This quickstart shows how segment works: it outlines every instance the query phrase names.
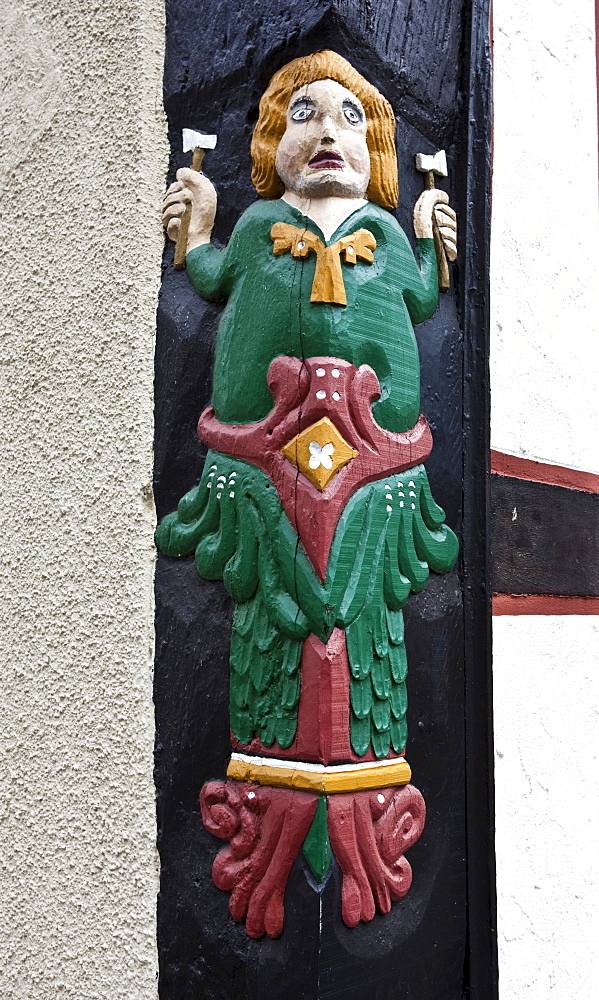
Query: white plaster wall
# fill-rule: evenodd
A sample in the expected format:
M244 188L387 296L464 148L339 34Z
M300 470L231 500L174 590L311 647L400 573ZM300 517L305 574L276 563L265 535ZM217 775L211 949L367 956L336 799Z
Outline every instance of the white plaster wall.
M157 880L153 781L152 635L153 509L151 489L153 344L162 237L157 209L167 156L160 102L164 13L158 0L86 2L82 0L4 0L0 6L0 183L3 264L0 369L2 407L0 516L0 658L2 677L0 870L1 1000L86 1000L149 1000L156 996L155 908Z
M498 917L501 1000L597 1000L599 978L599 795L597 777L599 773L599 619L595 616L504 617L494 618L494 696L496 771L496 839L498 875Z
M597 302L599 272L596 72L593 0L552 0L524 3L519 0L494 0L494 156L491 283L492 448L517 455L594 472L599 471L597 364L599 349ZM496 759L496 839L501 1000L596 1000L599 982L597 845L599 841L597 777L599 694L599 620L595 617L494 617L494 704Z
M494 0L494 160L491 259L491 319L492 447L508 453L593 472L599 472L599 399L597 372L599 353L598 275L599 271L596 66L593 0Z

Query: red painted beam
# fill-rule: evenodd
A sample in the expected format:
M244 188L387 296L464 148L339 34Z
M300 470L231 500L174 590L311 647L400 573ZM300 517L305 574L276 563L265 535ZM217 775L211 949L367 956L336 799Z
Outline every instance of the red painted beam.
M584 492L599 493L599 475L592 473L539 462L491 450L491 472L510 477L555 485Z
M558 596L554 595L524 595L494 594L492 600L492 612L493 616L506 615L514 616L525 615L599 615L599 597Z

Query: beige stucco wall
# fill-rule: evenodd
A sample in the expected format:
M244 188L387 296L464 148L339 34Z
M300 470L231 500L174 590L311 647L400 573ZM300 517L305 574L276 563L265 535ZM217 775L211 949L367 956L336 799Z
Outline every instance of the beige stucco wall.
M152 636L153 508L151 494L153 344L162 237L157 210L167 153L160 99L164 14L159 0L22 0L17 4L3 0L0 5L0 185L3 257L0 364L1 432L0 655L2 679L0 863L2 867L0 997L53 1000L60 997L147 1000L156 996L155 908L157 881L153 782Z

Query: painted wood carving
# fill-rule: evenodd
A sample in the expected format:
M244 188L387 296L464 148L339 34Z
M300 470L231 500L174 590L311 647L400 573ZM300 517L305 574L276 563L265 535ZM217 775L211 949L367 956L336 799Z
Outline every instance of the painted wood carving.
M341 915L350 928L383 912L409 891L412 875L405 853L419 837L425 821L425 800L413 784L406 756L407 665L402 608L411 593L424 588L430 571L445 573L456 563L458 541L432 497L424 464L432 449L432 435L420 408L420 371L414 328L434 313L440 287L449 287L447 261L455 259L457 224L446 193L434 187L434 175L447 173L441 158L419 157L418 168L426 173L425 189L413 209L419 262L392 214L398 198L394 112L385 98L336 53L325 51L294 60L274 75L263 97L252 143L253 182L260 197L240 218L225 250L210 242L216 207L215 189L204 173L182 168L166 194L164 220L172 240L187 226L186 270L196 291L206 299L226 299L216 342L212 402L199 419L198 434L209 450L201 481L157 527L156 541L163 554L194 557L198 571L205 579L222 580L235 605L230 656L230 723L232 751L226 779L208 782L200 792L205 828L227 843L215 857L212 879L230 894L230 912L255 937L282 933L285 887L290 868L302 850L316 881L326 879L333 855L343 873Z

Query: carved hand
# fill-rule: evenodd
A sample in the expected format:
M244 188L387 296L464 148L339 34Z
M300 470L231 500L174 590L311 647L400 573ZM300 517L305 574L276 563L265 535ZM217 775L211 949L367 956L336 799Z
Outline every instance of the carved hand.
M209 242L216 214L217 198L215 188L209 179L204 174L188 168L182 168L177 171L177 179L168 189L164 198L162 220L170 239L176 242L181 222L187 204L191 203L192 209L188 233L187 251Z
M415 235L419 238L433 238L433 213L438 226L448 260L455 261L457 254L457 223L455 210L449 206L447 193L439 189L432 189L423 191L415 205L413 216Z

